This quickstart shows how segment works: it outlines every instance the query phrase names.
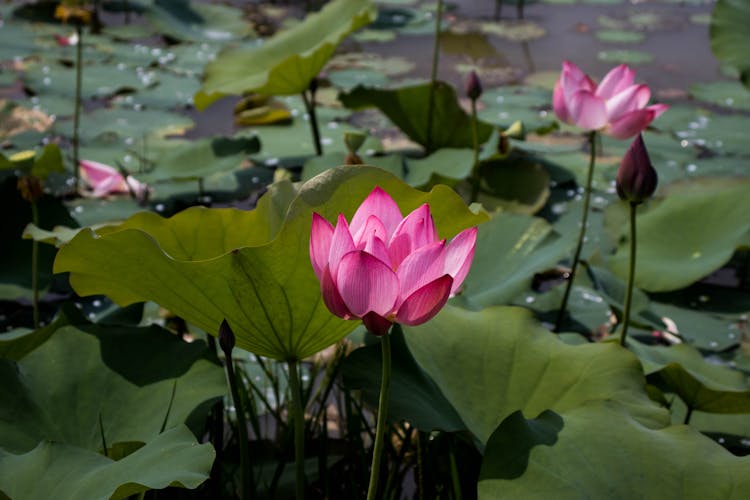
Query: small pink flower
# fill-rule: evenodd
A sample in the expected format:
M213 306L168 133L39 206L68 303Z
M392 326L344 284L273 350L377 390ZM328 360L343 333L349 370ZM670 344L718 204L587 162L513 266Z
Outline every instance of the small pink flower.
M139 197L143 195L148 189L147 185L138 181L129 174L125 179L117 169L108 165L94 161L86 160L79 160L81 177L93 190L92 196L97 197L103 197L109 194L128 193L132 190Z
M439 239L429 206L425 203L404 218L395 202L381 187L376 187L362 203L349 224L340 213L335 227L317 213L313 214L310 244L310 257L314 271L320 281L323 299L331 313L345 319L362 319L368 330L377 335L386 334L394 321L408 325L418 325L434 317L461 285L468 273L474 253L477 231L476 227L466 229L448 242Z
M612 69L598 85L587 75L580 70L575 64L564 61L560 79L556 82L553 95L553 107L558 119L588 131L598 131L618 139L626 139L644 130L650 123L667 109L667 105L657 103L646 107L651 95L650 89L644 84L634 84L635 72L627 66L623 64Z

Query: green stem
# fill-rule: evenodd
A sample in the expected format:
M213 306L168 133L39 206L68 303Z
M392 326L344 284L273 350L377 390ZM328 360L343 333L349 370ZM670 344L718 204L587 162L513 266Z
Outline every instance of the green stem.
M434 36L434 41L432 62L429 94L428 103L426 150L428 154L432 152L432 139L435 98L435 94L437 82L437 75L439 59L440 41L440 36L442 17L442 0L438 0L436 10L436 20Z
M620 345L625 347L626 343L626 338L629 325L633 286L634 286L634 277L636 261L636 217L637 203L630 202L630 246L629 269L625 300L623 312L623 327L620 339Z
M295 454L296 476L296 500L303 500L305 492L304 447L304 411L301 399L301 392L297 360L291 360L286 363L288 363L290 388L292 400L292 410L294 422L294 440Z
M248 500L253 497L252 486L252 473L249 452L249 441L247 431L247 426L244 409L242 404L237 385L236 374L231 356L226 358L226 368L231 392L236 412L240 451L240 473L242 489L242 500Z
M79 159L79 137L80 115L81 102L82 80L82 57L83 35L82 25L79 21L76 25L77 40L76 49L76 65L75 96L73 124L73 135L72 139L73 151L73 161L75 188L76 193L79 187L80 176Z
M316 113L315 96L313 92L310 92L310 99L307 95L307 91L303 91L302 96L306 110L308 114L316 155L320 157L323 153Z
M586 183L584 193L581 223L577 244L570 272L566 286L563 298L557 317L554 331L559 332L562 326L566 311L569 298L574 281L584 242L587 225L593 173L595 164L596 152L596 131L590 131L589 136L590 155Z
M373 452L369 485L368 489L367 500L375 500L377 497L378 484L380 472L380 467L384 442L384 436L386 424L389 395L390 389L391 367L391 353L389 333L387 333L381 337L382 355L382 377L377 417L377 424Z
M455 456L454 445L452 440L449 447L449 456L451 476L453 488L454 496L454 500L462 500L462 494L460 480ZM451 436L451 440L454 439Z
M32 242L32 266L31 275L33 295L32 303L33 311L33 323L34 329L38 329L40 326L39 299L38 268L38 255L39 251L38 242L35 238ZM36 201L32 201L31 204L32 218L32 222L35 226L39 226L39 218L38 209Z
M690 406L687 407L687 412L683 421L684 426L685 425L689 425L689 423L691 419L693 411L693 408Z
M471 176L472 191L471 192L470 203L476 202L478 197L480 185L479 170L479 152L478 129L478 123L476 105L476 99L471 99L472 127L473 149L474 156L473 157L473 164Z

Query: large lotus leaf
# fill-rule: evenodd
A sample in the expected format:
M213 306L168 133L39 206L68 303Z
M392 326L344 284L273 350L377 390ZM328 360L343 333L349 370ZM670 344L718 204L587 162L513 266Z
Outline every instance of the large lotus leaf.
M646 212L639 214L637 220L637 261L635 279L636 286L648 291L666 291L682 288L706 276L722 266L730 259L736 248L750 230L750 179L701 179L675 186L668 191L666 199ZM609 261L610 268L623 279L628 275L629 246L626 241L620 245L616 253Z
M0 358L18 361L48 340L58 329L64 326L88 323L83 317L81 312L70 304L64 304L57 318L50 324L42 328L35 330L30 330L25 328L21 328L7 332L0 337Z
M253 34L251 27L243 18L243 14L239 9L225 5L208 4L186 0L169 0L137 1L132 3L145 4L145 16L157 32L178 40L214 42L220 41L224 42Z
M534 499L647 498L710 498L743 499L750 485L750 458L733 456L719 445L690 427L680 425L654 429L643 425L625 412L616 403L603 401L560 412L547 411L534 418L526 419L519 413L510 416L494 432L487 445L478 485L479 499L514 498Z
M334 165L343 165L347 154L343 152L335 152L333 153L327 153L321 156L312 156L305 161L301 175L301 180L308 180L321 173L329 169ZM399 153L379 156L367 157L363 159L369 165L376 166L385 170L397 177L404 178L404 158Z
M418 84L394 89L370 88L359 86L347 93L340 94L339 99L346 106L355 110L375 106L382 112L402 131L412 140L432 151L442 148L473 148L473 138L471 118L459 105L455 89L444 82L436 82L434 89L434 99L432 133L428 132L428 120L431 83ZM486 142L494 128L489 124L479 121L478 126L478 138L480 143Z
M60 321L59 327L46 341L17 362L4 358L0 359L3 383L0 389L0 447L15 453L23 453L32 449L41 441L50 440L102 453L102 428L108 446L118 442L148 442L165 429L184 423L192 411L203 402L226 394L226 382L221 367L210 361L206 345L200 341L190 344L155 326L146 328L86 325L66 326Z
M374 8L369 0L333 0L317 13L311 14L301 23L275 36L259 47L251 49L241 48L222 51L219 56L206 67L202 89L195 96L196 107L201 110L223 95L238 94L248 91L271 95L282 95L299 94L307 89L312 79L316 77L341 41L350 33L367 24L375 17Z
M407 420L419 429L427 432L438 429L451 432L464 430L465 426L454 409L436 385L416 363L405 342L403 332L395 328L391 335L392 366L391 389L388 405L388 419L395 422ZM345 385L352 389L361 389L364 397L372 406L377 407L381 383L382 350L379 342L356 350L344 360L342 371Z
M98 237L91 231L82 231L66 246L61 249L55 264L55 272L70 272L70 283L80 295L105 294L121 305L147 300L156 302L208 332L216 335L221 321L226 318L236 334L238 347L278 359L304 358L331 344L348 333L357 324L338 319L328 311L321 298L320 287L309 262L309 243L311 219L313 210L333 221L340 212L350 217L375 185L379 185L393 196L405 214L425 202L430 203L441 237L450 237L463 228L486 220L486 215L471 213L456 193L444 186L438 186L429 193L418 192L381 169L359 166L331 169L303 184L296 193L288 182L273 186L254 211L192 208L166 220L152 213L136 215L121 226L102 229Z
M21 455L15 455L0 449L0 493L4 493L15 500L48 500L52 491L56 500L101 499L123 499L149 489L160 489L169 486L178 486L194 489L207 479L216 454L210 444L198 444L193 435L185 426L181 425L158 435L131 454L117 461L86 449L59 442L45 441L29 452Z
M732 110L739 110L746 111L750 110L750 93L747 88L738 82L732 81L717 81L715 82L694 84L690 88L690 93L693 98ZM750 41L750 36L747 40Z
M436 151L427 157L419 159L406 159L407 172L406 179L409 184L415 186L422 186L437 182L454 183L470 176L473 168L473 149L442 148Z
M554 266L567 253L572 244L559 236L545 220L526 215L501 213L496 215L487 223L480 226L472 267L464 283L462 292L454 300L462 306L473 309L478 309L491 305L507 304L520 293L529 290L534 274Z
M710 28L711 48L719 60L735 67L740 71L740 77L745 86L750 86L750 57L748 57L747 48L750 44L750 34L747 30L748 23L750 23L750 4L742 0L718 0L713 12Z
M638 420L649 427L664 426L669 420L668 414L650 401L644 389L645 381L637 358L617 344L588 344L573 346L564 343L536 322L529 311L516 307L492 307L473 312L447 305L432 321L417 327L405 328L406 341L417 362L434 381L458 412L463 421L481 443L486 443L495 428L509 415L518 410L534 415L547 409L564 412L592 401L614 400L626 406Z
M83 66L81 92L82 98L87 99L108 97L122 91L144 89L153 82L142 74L137 73L135 69L125 66L119 67L102 63ZM24 75L24 84L40 95L52 94L62 96L69 99L69 110L67 114L72 115L74 109L75 83L76 73L75 69L45 60L30 68Z
M649 346L633 341L628 345L640 358L647 375L657 374L669 390L677 394L692 409L715 413L750 413L750 386L742 372L723 366L707 362L695 348L686 344L679 344L668 347L660 346Z
M666 318L674 323L680 336L684 341L697 348L702 350L720 352L730 349L740 341L738 329L738 325L741 321L740 316L730 316L718 315L707 312L702 312L692 309L683 308L668 304L652 302L650 310L661 318ZM704 295L704 299L711 300L712 296ZM736 290L728 289L731 293L736 294Z
M550 195L550 175L540 162L532 158L512 152L510 156L504 159L492 158L482 161L480 165L481 179L481 191L478 201L490 210L502 210L519 213L533 214L539 211L546 203Z

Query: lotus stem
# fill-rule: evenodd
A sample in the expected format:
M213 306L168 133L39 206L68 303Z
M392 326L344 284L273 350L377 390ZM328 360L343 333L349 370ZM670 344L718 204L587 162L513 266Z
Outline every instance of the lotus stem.
M77 40L76 49L75 101L74 103L73 130L72 144L73 146L73 160L75 191L77 192L79 188L80 177L79 160L79 135L82 85L82 55L83 37L82 22L77 22L76 27Z
M630 214L630 244L629 269L625 300L623 312L623 327L620 339L620 345L626 347L626 339L630 318L630 312L632 304L632 294L634 283L634 279L636 260L636 217L637 203L629 202Z
M307 91L302 91L302 96L305 107L308 114L316 155L321 156L323 152L316 112L315 93L315 89L317 86L317 79L312 80L309 90L310 97L308 99Z
M379 479L382 454L384 443L384 435L386 426L391 374L391 351L389 333L381 336L382 356L382 377L377 417L377 423L374 443L370 478L367 497L367 500L375 500L377 497L378 483Z
M38 269L38 262L39 244L37 240L33 238L32 243L32 267L31 274L33 298L32 297L33 320L33 325L34 329L38 329L40 325L39 298ZM39 226L39 220L38 207L36 201L32 201L31 204L32 218L32 222L35 226Z
M480 185L479 170L479 151L478 128L478 122L476 104L476 99L471 99L472 128L473 150L473 164L471 178L472 190L471 192L470 203L476 202L478 197Z
M289 377L292 405L292 410L294 422L294 442L295 452L296 482L295 491L297 500L303 500L305 495L304 442L304 411L301 399L301 390L298 369L298 360L288 360Z
M458 471L455 455L453 436L450 437L451 440L449 448L449 455L450 467L453 490L454 495L453 496L454 500L462 500L462 493L460 481L460 477Z
M434 116L435 96L439 58L441 25L442 21L442 12L443 4L442 0L438 0L436 8L436 20L434 36L433 55L432 60L430 84L428 103L428 107L426 139L426 143L425 147L428 154L432 152L433 126Z
M517 18L519 19L523 19L524 17L524 8L525 0L516 0Z
M596 141L597 135L596 131L591 131L589 135L590 156L586 182L584 190L583 204L580 229L576 248L571 268L560 308L557 317L554 331L559 332L565 317L569 297L572 289L584 242L587 224L594 167L595 167L596 149Z
M234 404L237 417L237 425L239 437L240 457L240 474L243 500L248 500L253 497L252 476L251 464L249 454L249 440L247 430L247 423L237 384L233 361L230 354L226 359L226 369L232 397Z

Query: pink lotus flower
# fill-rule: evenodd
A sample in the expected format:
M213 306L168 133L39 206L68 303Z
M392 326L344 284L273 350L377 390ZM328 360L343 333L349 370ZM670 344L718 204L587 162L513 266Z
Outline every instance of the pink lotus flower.
M656 118L669 107L663 104L646 105L650 98L650 89L644 84L634 84L635 72L623 64L612 69L598 85L574 64L565 60L560 78L555 85L553 96L553 107L558 119L588 131L598 131L618 139L627 139L642 131Z
M117 169L108 165L94 161L86 160L80 160L80 172L83 179L93 190L92 196L97 197L103 197L109 194L124 193L129 193L131 190L139 197L145 194L148 189L147 185L138 181L129 174L125 179Z
M434 317L460 286L468 273L474 253L477 231L476 227L463 230L448 243L439 239L429 206L425 203L404 218L395 202L381 187L376 187L359 207L349 225L341 213L335 227L317 213L313 214L310 244L310 255L313 268L321 284L322 295L326 305L333 314L345 319L362 319L368 330L377 335L386 334L394 321L408 325L418 325Z

